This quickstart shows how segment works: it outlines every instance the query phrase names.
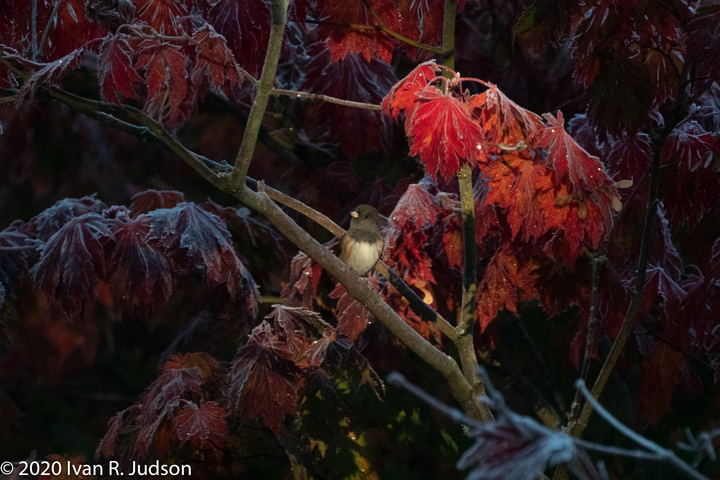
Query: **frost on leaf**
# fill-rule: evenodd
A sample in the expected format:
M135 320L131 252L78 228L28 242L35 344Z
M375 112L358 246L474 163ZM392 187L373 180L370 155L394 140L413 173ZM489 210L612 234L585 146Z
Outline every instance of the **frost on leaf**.
M182 444L189 440L196 449L203 449L221 440L227 430L227 426L225 422L226 411L214 401L205 402L203 398L198 405L189 401L184 404L183 409L175 416L174 424L175 431Z
M12 249L27 246L25 241L29 237L20 229L19 225L14 224L0 232L0 286L2 290L0 293L0 307L1 307L7 293L15 287L21 276L26 273L28 269L27 254L25 251L17 251Z
M72 219L83 215L87 213L99 213L105 208L104 204L93 195L84 197L80 199L64 199L57 202L52 206L30 220L27 224L23 226L23 231L27 231L33 237L44 242L48 241L50 237Z
M143 81L133 65L133 55L134 51L131 45L132 37L124 34L110 34L103 40L98 57L98 68L97 73L101 97L104 102L119 105L123 97L134 99L138 98L135 88L135 84Z
M128 218L117 222L111 230L116 240L108 256L107 267L107 281L110 285L116 302L122 308L132 314L136 313L144 317L152 310L156 309L167 301L172 291L172 273L169 263L156 240L148 238L150 227L150 218L144 215L134 220Z
M269 39L270 29L270 9L268 3L264 0L221 0L213 5L207 16L209 23L228 41L228 46L233 53L238 64L252 75L257 77L261 72Z
M157 209L172 209L178 204L184 202L184 196L182 192L167 190L160 191L151 189L135 194L131 199L130 211L133 218Z
M246 345L239 349L232 363L227 393L229 410L244 423L262 414L267 426L277 435L287 414L297 416L297 383L300 372L286 346L275 337L268 322L264 321L253 330Z
M136 14L138 19L148 24L159 33L170 36L182 33L178 28L178 23L179 19L189 14L185 3L172 0L136 0Z
M209 83L211 91L223 95L227 98L232 98L232 90L241 83L241 80L233 54L227 45L225 38L219 35L211 25L207 24L193 33L192 37L195 42L197 54L191 75L193 84L197 85L205 80Z
M333 62L345 59L348 54L362 55L368 62L373 58L378 58L389 64L392 60L392 55L396 42L394 38L381 31L366 30L338 27L337 24L348 25L363 25L374 26L378 24L372 12L368 10L364 1L331 0L318 0L318 8L323 21L329 23L321 23L318 28L318 40L323 41L327 40L330 50ZM392 0L369 0L367 4L379 18L380 22L392 31L396 32L400 31L400 24L399 11Z
M418 93L418 105L411 117L406 120L405 128L410 142L410 155L420 155L420 160L425 166L425 171L435 179L439 173L446 180L458 173L462 165L477 163L476 149L483 141L483 135L480 126L471 119L465 106L454 97L444 95L436 88L427 88Z
M613 143L608 159L608 169L615 179L628 179L638 183L642 177L648 173L650 164L651 152L650 137L644 133L640 133L634 136L623 135Z
M40 260L31 271L36 286L51 302L60 304L64 311L72 317L80 313L87 297L91 295L94 286L100 278L104 278L106 270L104 254L104 246L114 239L113 233L104 219L99 214L89 213L79 217L73 218L51 237L41 255Z
M162 120L166 120L172 126L180 126L188 116L194 104L193 94L188 87L187 72L187 59L180 47L155 39L147 39L140 42L138 57L134 68L140 70L144 68L148 91L148 96L143 110L149 115Z
M311 308L316 295L316 291L322 274L322 267L307 256L307 255L300 251L292 260L290 277L288 282L283 289L281 294L287 306Z
M562 112L558 111L556 118L549 114L543 114L548 124L537 136L536 145L547 150L549 163L556 171L556 182L561 181L567 174L570 184L570 193L584 193L587 188L593 191L608 180L602 164L597 157L591 155L579 145L575 141L565 130Z
M80 64L84 49L80 48L75 50L63 57L50 63L42 65L42 67L33 73L23 84L17 94L17 103L21 103L29 92L33 98L38 87L42 85L49 89L55 83L63 78L69 73L77 68Z
M476 443L466 451L457 463L457 468L462 469L473 466L466 480L532 480L542 475L547 467L571 461L575 451L573 442L570 436L552 431L539 425L532 419L510 413L514 419L503 418L484 424L470 431L470 435L476 439Z
M402 28L401 33L405 36L413 40L426 45L435 46L439 46L442 42L443 15L444 11L444 3L430 0L398 0L397 4L402 16ZM403 48L407 51L410 58L414 60L418 60L422 58L426 58L429 52L403 43ZM457 8L458 12L463 8L464 1L457 1Z
M159 209L149 212L151 229L148 238L152 240L158 240L176 273L187 274L196 271L202 272L208 294L216 291L220 286L224 286L231 299L244 302L247 311L255 312L259 296L254 280L236 255L229 232L223 222L216 216L202 209L193 203L182 203L171 209Z
M295 361L301 360L310 344L310 339L321 334L327 330L332 330L332 326L323 320L318 313L303 307L291 307L284 305L276 305L272 313L264 317L268 320L272 320L274 328L280 340L284 341L288 349L293 355Z
M714 160L720 158L720 148L716 136L706 131L696 121L689 121L673 130L663 148L660 165L671 172L666 181L661 180L660 197L667 208L668 219L674 228L686 222L690 228L694 227L705 214L713 210L720 199L720 175L711 168Z

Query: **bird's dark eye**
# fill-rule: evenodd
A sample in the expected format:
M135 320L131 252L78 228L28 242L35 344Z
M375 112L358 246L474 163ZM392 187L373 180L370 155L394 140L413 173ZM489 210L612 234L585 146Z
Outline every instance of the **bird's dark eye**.
M364 214L363 217L364 218L366 219L370 217L369 216L368 214Z

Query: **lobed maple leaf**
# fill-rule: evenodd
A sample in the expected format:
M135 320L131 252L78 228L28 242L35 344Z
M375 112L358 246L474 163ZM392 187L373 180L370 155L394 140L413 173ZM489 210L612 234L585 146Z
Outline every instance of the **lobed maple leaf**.
M316 3L323 21L319 26L317 32L319 41L327 41L333 62L345 59L348 54L362 55L368 62L373 58L378 58L389 64L392 60L392 54L396 43L395 39L382 31L364 30L338 27L336 24L373 26L378 25L374 15L369 11L368 6L378 17L380 22L392 31L400 32L400 13L393 0L370 0L366 2L361 0L320 0Z
M471 430L470 435L476 439L476 443L466 451L457 463L457 468L462 469L473 466L467 480L491 480L518 479L530 480L541 476L546 467L571 461L575 453L575 447L570 436L547 429L528 417L520 416L508 411L505 417L493 422L488 422Z
M692 65L697 75L716 79L720 73L720 39L716 33L720 27L720 6L713 2L702 2L698 7L693 16L688 20L686 28L687 36L687 62Z
M178 126L187 118L194 104L193 93L188 87L187 70L188 59L179 47L157 39L147 39L142 41L138 47L138 57L134 69L145 69L145 74L148 90L148 97L145 103L144 111L155 118L166 119L173 126Z
M51 302L59 304L71 318L80 312L86 299L99 279L104 278L106 271L104 248L107 243L115 239L109 224L99 215L92 212L87 214L71 219L50 238L41 254L39 262L30 270L36 286Z
M170 36L180 34L179 23L179 19L188 15L188 11L185 2L179 2L172 0L135 0L136 8L136 15L138 19L146 23L158 32Z
M720 199L720 176L709 168L714 160L720 156L720 148L716 136L706 131L696 122L691 120L673 130L663 148L661 155L661 165L670 167L673 171L672 176L665 181L659 195L667 207L667 217L674 228L686 221L690 228L694 227L704 215L712 210Z
M217 32L225 38L238 63L252 75L257 77L261 72L269 39L270 29L270 10L267 0L220 0L212 6L207 15L208 22L214 27Z
M322 274L322 267L307 256L307 255L300 251L291 261L291 268L290 279L282 291L281 294L287 306L311 308L316 295L316 291Z
M296 361L300 361L305 355L306 349L310 346L312 338L318 334L327 330L332 330L331 326L321 318L319 314L307 308L301 307L291 307L283 305L275 305L272 313L264 317L269 320L272 319L274 326L279 338L284 341Z
M204 78L209 81L211 91L223 95L227 98L232 98L232 92L234 88L242 83L232 51L230 50L224 37L218 34L210 24L205 24L200 28L194 31L192 36L197 53L191 74L192 84L198 85Z
M433 195L428 192L426 188L426 184L421 183L410 185L398 202L390 216L393 227L400 230L411 229L421 230L434 226L436 222L436 216L437 204Z
M142 79L133 65L133 59L134 49L131 43L137 43L130 35L110 33L103 41L98 57L98 68L97 73L101 97L104 102L119 105L122 97L134 99L138 98L135 88L135 84L140 83Z
M585 100L588 105L587 114L599 135L603 136L609 134L617 137L624 132L633 135L647 125L650 120L650 112L653 100L652 95L652 83L649 70L647 66L629 59L616 58L603 65L593 82L585 92Z
M543 115L547 122L547 126L536 136L535 145L546 149L548 153L547 160L556 172L556 182L561 182L564 176L568 174L570 185L569 191L573 193L583 193L588 189L594 191L601 185L609 180L604 170L604 166L597 157L591 155L579 145L575 141L564 129L564 119L561 111L557 112L557 119L550 114Z
M462 165L467 164L473 165L478 161L477 148L483 141L483 134L479 125L472 120L465 106L453 96L445 95L433 87L427 87L416 94L418 104L411 117L406 120L405 128L410 144L410 155L420 155L420 160L425 166L425 171L435 179L439 173L443 178L447 179L458 173Z
M123 418L126 412L126 411L119 412L108 421L108 428L105 434L97 448L95 454L95 459L100 459L101 457L110 458L114 456L116 451L118 438L123 431Z
M629 179L637 183L648 173L651 155L650 137L644 133L640 133L631 137L625 133L613 143L612 148L608 157L608 169L613 176L618 179Z
M229 373L229 385L226 393L228 398L230 411L242 421L246 422L260 415L264 417L265 423L277 436L286 415L297 415L297 384L300 372L286 346L275 337L268 322L264 321L254 328L245 346L239 349L232 363L232 367Z
M52 206L31 219L28 223L23 226L23 230L33 237L45 242L73 218L81 216L88 213L99 213L106 207L103 203L95 198L95 193L91 196L87 196L80 199L71 199L67 198L57 202Z
M513 34L518 36L523 43L534 48L536 51L544 53L549 44L559 45L561 39L571 28L574 15L580 13L581 5L572 0L537 0L529 5L522 13L513 28Z
M384 113L389 116L392 114L393 119L397 122L399 113L404 112L407 118L411 117L417 105L417 93L423 90L432 80L436 78L436 73L439 69L434 62L428 62L417 66L408 75L393 86L383 100L382 104Z
M486 329L489 324L496 316L498 311L504 309L517 313L517 303L518 299L517 286L521 281L518 275L520 271L518 267L518 261L506 244L502 249L494 255L486 267L482 279L478 285L476 296L476 315L482 331Z
M226 414L225 410L213 401L206 402L202 398L199 404L187 401L185 403L182 410L178 413L174 420L174 429L179 439L184 443L189 439L195 448L202 450L220 440L227 431L227 426L225 422L225 418Z
M88 0L85 5L85 15L88 20L101 26L109 30L114 34L120 25L131 24L136 15L136 8L131 0Z
M105 30L97 25L93 24L84 14L86 1L82 0L65 0L58 10L53 22L53 28L48 38L46 48L42 54L45 61L53 62L69 55L81 47L94 39L105 35ZM43 2L45 5L39 4L38 18L41 25L47 25L54 6L54 2Z
M250 274L238 258L233 246L230 234L221 220L216 216L202 209L193 203L181 203L171 209L158 209L148 213L151 223L148 240L157 240L167 256L174 271L181 274L186 274L197 270L203 273L207 291L212 292L222 285L233 300L243 300L247 311L255 313L259 295L257 288Z
M151 218L144 214L134 220L125 216L110 229L116 241L108 253L106 281L110 284L115 300L120 307L132 314L136 313L144 317L152 310L156 309L167 301L172 291L172 273L170 265L157 241L149 238Z
M21 225L14 224L0 232L0 287L2 287L2 292L0 296L0 308L4 302L6 295L16 287L20 277L28 271L28 267L27 254L22 250L17 250L27 246L28 235L21 230Z
M355 342L359 336L372 321L375 317L361 303L349 295L342 284L337 284L335 288L330 294L330 298L339 299L337 305L337 330L347 336L351 342ZM379 275L376 273L368 277L369 284L376 292L380 291Z
M131 199L132 202L129 208L132 217L136 218L140 215L158 209L172 209L178 204L184 202L184 196L182 192L167 190L159 191L151 189L135 194Z
M305 69L303 83L299 89L309 92L362 103L379 104L397 79L393 69L388 63L374 58L367 60L356 54L348 53L342 60L333 62L330 47L326 44L319 42L308 46L307 53L310 59ZM317 116L313 128L318 134L325 134L329 131L332 138L338 140L343 150L349 157L354 158L366 152L382 150L387 134L380 119L380 113L372 110L351 108L323 101L317 111Z
M507 96L494 85L480 95L473 96L469 101L469 108L473 109L481 107L480 121L485 141L492 147L502 144L514 147L522 141L527 145L534 134L544 128L540 117L534 113L521 107L507 97Z

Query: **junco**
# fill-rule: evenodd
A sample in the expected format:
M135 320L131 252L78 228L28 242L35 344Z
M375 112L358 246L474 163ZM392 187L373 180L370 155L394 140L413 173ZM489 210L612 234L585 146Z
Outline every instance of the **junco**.
M372 206L363 204L358 206L350 215L352 216L350 228L341 239L341 251L339 258L354 270L358 275L363 276L373 269L382 254L384 246L384 238L380 232L379 217L378 211Z

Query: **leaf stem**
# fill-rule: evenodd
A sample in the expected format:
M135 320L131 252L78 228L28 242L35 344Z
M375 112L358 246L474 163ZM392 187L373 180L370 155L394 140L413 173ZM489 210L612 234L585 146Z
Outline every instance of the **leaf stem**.
M238 189L243 188L248 170L252 159L260 128L270 95L272 91L283 40L285 27L287 19L286 6L284 0L271 0L271 11L272 23L268 47L262 73L256 89L256 93L244 132L242 142L238 152L233 170L230 176L232 184Z

